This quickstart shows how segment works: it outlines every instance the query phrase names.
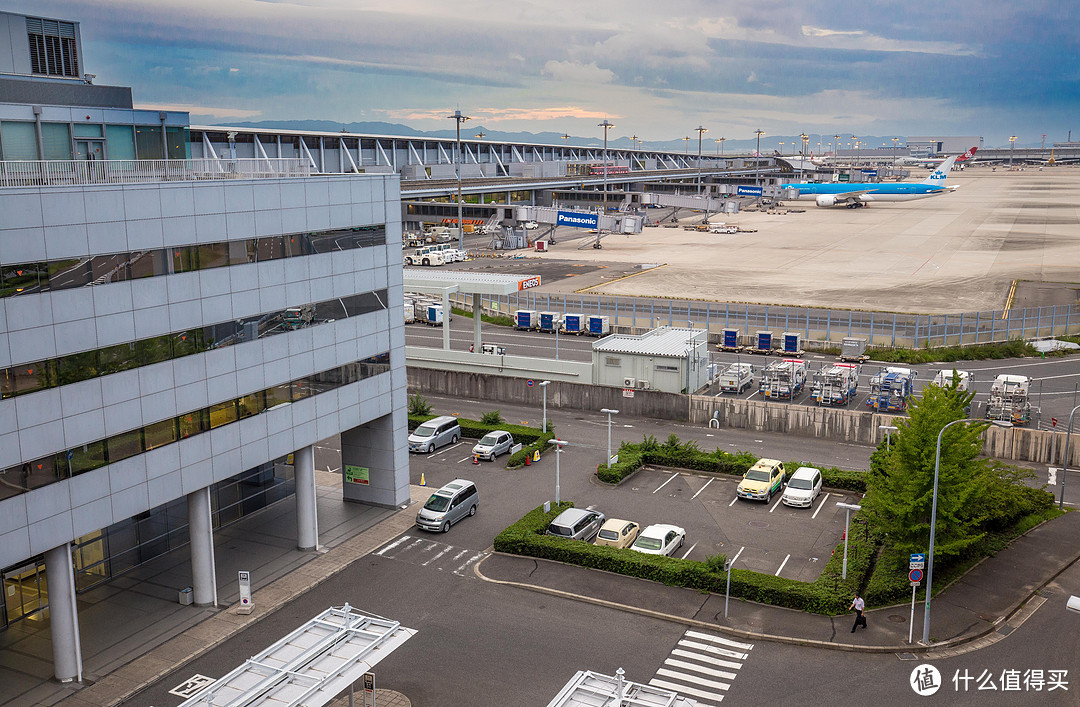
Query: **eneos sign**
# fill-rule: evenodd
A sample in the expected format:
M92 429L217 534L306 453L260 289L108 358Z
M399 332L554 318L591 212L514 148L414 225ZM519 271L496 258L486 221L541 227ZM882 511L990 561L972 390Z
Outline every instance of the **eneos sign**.
M581 228L598 228L598 214L582 213L562 211L557 211L557 225Z
M540 276L536 276L529 278L520 280L518 284L518 290L520 291L537 287L541 285L541 280Z

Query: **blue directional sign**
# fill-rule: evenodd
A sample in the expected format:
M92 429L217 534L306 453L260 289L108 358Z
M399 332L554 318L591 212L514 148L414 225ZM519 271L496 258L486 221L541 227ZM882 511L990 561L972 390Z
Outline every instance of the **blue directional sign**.
M909 570L921 570L925 569L925 565L926 555L923 553L913 553L910 555Z
M594 229L598 227L598 214L592 213L583 213L563 211L557 211L557 225L581 228L587 228Z
M878 175L878 170L872 170L864 169L860 171L864 175L870 177L874 177Z
M912 553L910 556L910 562L925 562L927 556L923 553Z
M738 184L736 194L740 196L763 196L763 191L762 187L747 186L739 185Z

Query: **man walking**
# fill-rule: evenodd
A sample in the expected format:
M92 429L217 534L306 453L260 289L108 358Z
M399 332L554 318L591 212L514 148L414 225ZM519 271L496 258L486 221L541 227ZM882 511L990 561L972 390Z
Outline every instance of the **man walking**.
M861 625L864 629L867 628L867 621L863 613L865 607L865 603L862 597L855 593L852 603L848 610L854 609L856 613L856 617L851 632L854 633L857 627Z

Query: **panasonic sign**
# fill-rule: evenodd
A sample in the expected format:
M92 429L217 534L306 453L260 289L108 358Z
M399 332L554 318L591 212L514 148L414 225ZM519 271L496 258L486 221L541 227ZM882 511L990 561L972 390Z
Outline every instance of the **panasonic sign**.
M598 228L598 214L557 211L557 225L581 228Z
M763 191L762 187L746 186L738 185L737 188L736 194L740 196L763 196Z

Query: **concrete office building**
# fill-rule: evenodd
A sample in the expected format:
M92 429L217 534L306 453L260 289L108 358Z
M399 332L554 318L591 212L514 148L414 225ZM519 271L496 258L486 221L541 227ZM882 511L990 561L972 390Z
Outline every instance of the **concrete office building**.
M304 159L232 160L215 156L191 161L186 113L132 110L130 89L98 85L85 73L78 22L0 13L0 571L0 633L48 610L56 679L67 681L82 678L76 594L162 552L190 543L194 604L216 603L213 528L251 510L294 494L299 548L318 546L312 444L340 433L350 481L344 484L345 499L390 507L409 500L399 182L397 174L310 175Z

